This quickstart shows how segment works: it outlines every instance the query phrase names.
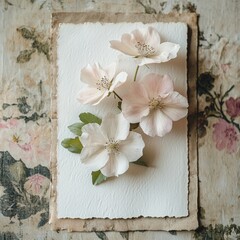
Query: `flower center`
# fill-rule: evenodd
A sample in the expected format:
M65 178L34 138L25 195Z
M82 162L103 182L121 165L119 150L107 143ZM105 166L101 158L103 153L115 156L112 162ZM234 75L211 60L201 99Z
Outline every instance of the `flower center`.
M108 91L111 85L111 81L105 76L103 77L99 80L97 81L96 86L97 84L97 89L100 90L107 89Z
M225 132L225 137L229 139L228 140L232 143L238 140L237 133L235 130L236 129L231 128L227 128L226 130L225 128L224 134Z
M107 149L108 153L110 153L113 154L111 153L117 154L119 151L119 145L118 141L112 140L114 139L109 139L109 141L110 142L106 143L105 148Z
M135 46L137 48L138 52L140 55L141 56L145 56L145 57L153 55L155 53L155 49L151 46L147 44L138 42L137 43Z
M160 100L163 98L160 97L156 97L158 98L152 98L149 103L148 105L150 109L151 110L162 109L164 107L164 103Z
M15 143L19 143L20 141L20 136L18 136L14 134L12 137L12 141Z

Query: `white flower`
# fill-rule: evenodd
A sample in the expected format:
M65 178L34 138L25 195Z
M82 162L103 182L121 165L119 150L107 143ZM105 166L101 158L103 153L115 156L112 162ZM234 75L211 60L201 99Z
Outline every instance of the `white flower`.
M116 70L116 64L114 63L108 66L104 69L97 63L96 62L93 66L89 65L89 64L81 70L81 81L87 84L88 86L79 93L78 99L81 103L85 104L89 104L96 105L99 103L112 92L118 87L124 83L127 79L127 73L125 72L121 72L115 76Z
M173 83L171 79L168 75L148 74L139 82L134 82L130 88L127 95L123 96L122 109L123 114L126 119L131 123L136 123L140 122L140 126L144 132L146 134L153 137L157 135L161 137L171 131L172 127L172 121L176 121L182 118L187 115L187 111L188 103L186 98L177 92L173 90Z
M139 66L147 64L156 63L166 62L176 57L180 47L180 45L175 43L167 42L160 43L160 37L158 31L152 27L147 27L149 28L137 29L131 32L131 34L123 34L120 41L114 40L110 41L111 47L124 53L125 54L135 57L137 61Z
M102 119L102 123L103 124L99 125L95 123L85 125L82 129L82 135L80 139L83 145L83 149L81 153L81 162L89 166L94 171L101 170L102 174L108 177L113 176L117 176L126 172L129 167L129 162L133 162L139 159L143 154L143 149L145 145L140 134L133 132L129 132L129 122L125 119L121 113L116 115L109 114Z

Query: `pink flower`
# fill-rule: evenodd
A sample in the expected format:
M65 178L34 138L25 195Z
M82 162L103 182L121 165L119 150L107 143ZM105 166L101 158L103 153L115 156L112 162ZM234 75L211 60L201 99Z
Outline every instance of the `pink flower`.
M146 65L144 64L159 63L166 62L176 57L180 47L178 44L173 43L169 42L165 42L161 43L159 34L157 30L152 27L147 27L149 28L137 29L131 32L131 34L123 34L120 41L114 40L110 41L111 47L135 58L139 66Z
M240 116L240 97L239 97L235 99L232 97L231 97L225 102L226 104L227 109L227 113L228 113L230 117L235 118L238 116Z
M103 68L97 63L96 62L93 66L89 65L89 64L81 70L81 81L87 84L87 87L79 93L78 98L79 101L83 104L89 104L96 105L98 104L112 92L121 85L127 80L127 73L125 72L121 72L116 75L116 65L115 63L111 64L105 68Z
M49 189L50 180L44 176L40 174L36 174L27 178L27 180L24 185L25 190L30 194L33 195L41 196L46 195Z
M233 153L237 152L238 149L239 133L236 127L222 119L220 119L217 123L213 125L214 130L213 131L213 139L216 144L216 148L219 150L221 150L226 149L227 153Z
M140 126L144 132L146 134L153 137L157 135L161 137L171 131L172 127L172 121L176 121L186 116L187 112L188 103L186 98L177 92L173 90L173 84L172 80L168 75L148 74L139 82L134 82L130 88L128 94L123 97L122 108L123 114L126 119L131 123L136 123L140 122Z

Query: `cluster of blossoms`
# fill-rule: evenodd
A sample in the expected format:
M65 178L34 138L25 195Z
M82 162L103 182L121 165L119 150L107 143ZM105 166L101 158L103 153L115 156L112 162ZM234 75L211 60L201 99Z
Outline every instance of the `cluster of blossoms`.
M79 93L78 100L83 104L97 105L107 97L113 95L119 99L121 112L118 114L107 114L102 120L101 125L94 123L90 123L82 127L82 132L80 139L83 148L81 152L81 162L91 167L93 171L100 170L105 177L117 176L126 172L129 166L129 162L137 161L143 154L144 142L140 133L133 132L131 126L135 124L140 127L145 134L153 137L157 136L162 137L171 131L172 127L172 122L181 119L187 115L188 102L186 98L174 90L173 82L169 75L160 75L152 73L142 77L142 79L136 81L136 79L139 67L147 64L160 63L166 62L176 57L180 47L177 43L165 42L161 43L158 31L152 27L142 29L137 29L128 34L123 34L120 41L114 40L110 42L112 48L132 57L136 60L137 66L135 73L134 79L130 79L127 73L122 71L116 74L116 64L111 64L107 67L103 67L96 63L92 65L88 65L81 70L81 81L85 83L86 87ZM118 94L118 88L128 83L124 94Z

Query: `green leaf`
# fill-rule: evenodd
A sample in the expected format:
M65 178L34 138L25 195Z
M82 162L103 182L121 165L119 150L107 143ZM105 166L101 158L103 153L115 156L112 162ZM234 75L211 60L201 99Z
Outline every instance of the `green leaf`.
M78 137L74 138L75 139L71 138L68 138L63 140L61 143L62 146L70 151L70 152L75 153L81 153L83 147Z
M31 56L35 51L35 49L30 49L28 50L24 50L20 51L20 52L17 58L17 63L26 63L26 62L30 61L31 57Z
M131 163L133 163L137 165L148 167L146 163L144 162L142 158L141 158L136 161Z
M81 136L82 132L82 127L86 124L82 123L75 123L69 126L68 127L71 132L78 136Z
M92 172L91 176L92 174L92 184L94 185L98 185L104 181L108 180L107 179L107 177L102 174L100 170L99 171L93 172Z
M88 112L86 113L81 113L79 116L79 117L82 122L86 124L90 123L94 123L101 124L101 119L94 115Z

